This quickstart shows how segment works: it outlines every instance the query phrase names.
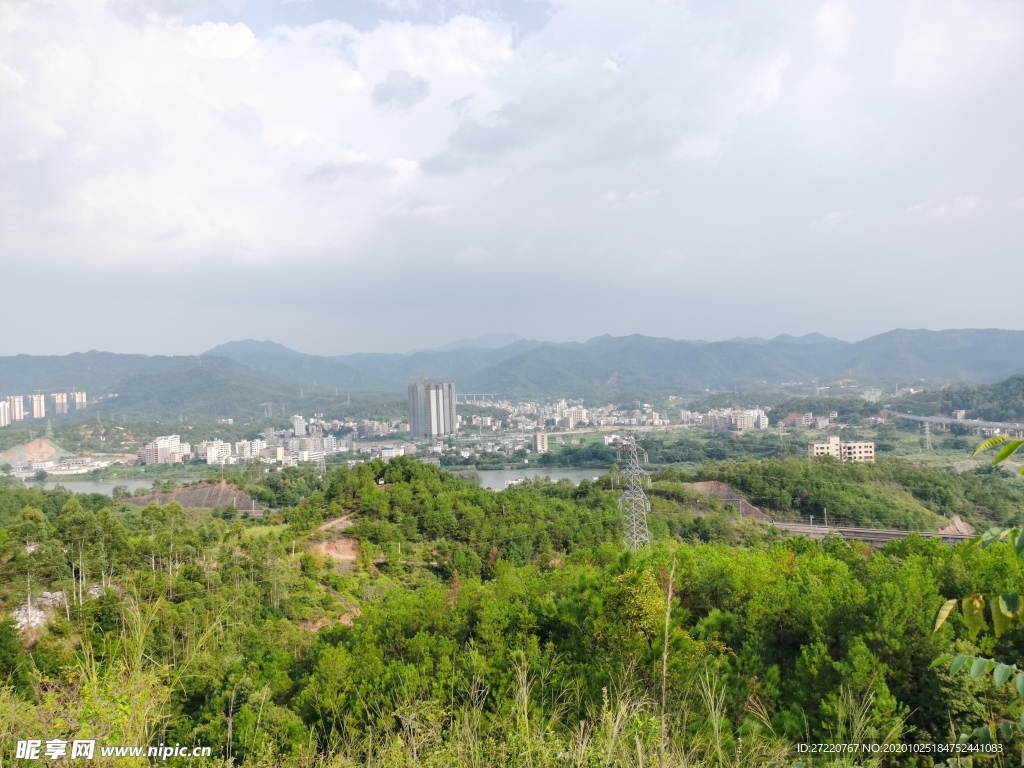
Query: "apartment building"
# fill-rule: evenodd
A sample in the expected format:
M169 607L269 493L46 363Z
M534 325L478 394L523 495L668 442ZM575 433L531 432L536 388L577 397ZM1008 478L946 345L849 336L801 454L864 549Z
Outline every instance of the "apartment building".
M41 419L46 417L46 410L45 395L39 394L29 395L32 414L33 419Z
M71 394L73 404L75 410L84 410L87 404L86 393L84 392L73 391Z
M184 457L190 453L190 444L181 442L179 435L159 436L138 451L138 458L144 464L168 464L181 463Z
M54 407L54 413L58 415L68 414L68 400L67 393L53 393L52 395Z
M223 464L228 463L228 459L232 454L232 445L229 443L217 439L204 441L198 444L196 453L200 460L205 460L207 464Z
M548 435L542 432L535 432L533 435L533 451L539 453L546 453L548 450Z
M842 462L875 462L875 446L873 442L841 441L838 436L830 436L826 442L809 444L808 449L809 457L831 456Z
M17 421L21 421L25 419L25 406L24 397L19 395L11 395L6 398L10 411L10 418L12 422Z
M424 378L408 386L408 402L410 418L410 433L413 438L429 439L435 437L455 434L459 428L456 411L456 395L453 382L442 382L430 384Z
M0 427L8 426L11 424L10 411L10 404L5 400L0 401Z

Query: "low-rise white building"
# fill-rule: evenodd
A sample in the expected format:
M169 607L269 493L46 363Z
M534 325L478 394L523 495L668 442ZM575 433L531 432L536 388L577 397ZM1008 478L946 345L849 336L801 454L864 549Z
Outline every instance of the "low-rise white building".
M808 448L808 457L831 456L842 462L875 462L875 442L841 441L838 436L830 436L826 442L810 444Z
M218 439L200 442L197 446L197 455L200 460L205 460L207 464L226 464L231 454L231 445Z

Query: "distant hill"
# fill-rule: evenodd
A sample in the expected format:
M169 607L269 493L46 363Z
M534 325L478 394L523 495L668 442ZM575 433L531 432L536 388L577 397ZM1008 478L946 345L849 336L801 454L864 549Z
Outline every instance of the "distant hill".
M493 333L482 335L472 339L461 339L431 350L443 352L463 348L477 348L496 349L505 347L523 339L516 333Z
M223 344L208 351L205 355L227 358L251 370L271 375L282 380L292 382L307 390L315 387L322 391L345 390L378 390L387 389L387 383L371 373L360 370L338 358L325 357L297 352L275 342L246 340Z
M533 398L567 396L601 399L625 399L710 390L765 390L787 382L826 382L842 378L856 379L861 386L924 383L931 385L989 384L1024 371L1024 332L988 329L932 331L898 329L854 343L815 334L710 342L638 336L600 336L584 342L556 343L520 339L497 349L467 346L402 354L363 353L329 357L301 353L274 342L246 340L221 345L200 356L158 357L91 352L49 357L16 356L0 358L0 395L83 388L103 412L150 419L208 416L253 417L271 402L275 413L310 410L345 398L346 392L379 393L384 399L404 399L405 387L419 376L456 381L457 390Z
M417 376L455 380L459 391L487 392L524 397L560 396L613 397L708 389L771 388L785 382L854 378L864 384L925 381L931 384L996 381L1024 368L1024 332L995 330L898 330L853 343L818 334L739 339L721 342L688 341L638 335L619 337L605 335L583 342L559 343L519 340L496 350L469 346L445 350L421 351L403 355L366 353L329 358L301 356L309 371L330 361L341 362L364 375L382 389L399 393ZM233 349L217 348L239 361L273 370L267 361L257 364L258 351ZM292 373L301 370L294 358L288 358Z
M77 389L86 391L90 404L85 412L71 413L68 418L87 418L97 413L128 418L157 419L176 419L181 415L189 417L250 417L261 413L263 403L271 402L286 410L302 400L300 386L254 370L226 357L210 356L168 356L122 355L95 351L64 356L28 356L0 357L0 396ZM48 415L52 415L52 405L48 402Z
M34 461L59 463L63 459L72 455L50 440L45 438L40 438L0 453L0 465L8 464L16 468L27 466Z

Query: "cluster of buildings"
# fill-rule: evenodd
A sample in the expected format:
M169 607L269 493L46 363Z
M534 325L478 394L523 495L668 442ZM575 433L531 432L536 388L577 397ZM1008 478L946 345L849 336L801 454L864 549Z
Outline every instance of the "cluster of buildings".
M72 406L76 410L84 410L87 404L86 393L73 390L69 392L58 392L47 395L38 392L29 396L17 395L10 395L0 401L0 427L9 426L14 422L23 421L30 414L32 419L41 419L47 416L47 399L51 401L53 413L59 415L67 414Z
M841 427L838 420L838 412L832 410L826 417L820 414L816 415L812 412L800 413L791 413L781 420L781 425L810 429L824 430L835 427Z
M57 477L85 474L94 470L110 466L111 460L103 460L86 457L70 457L59 460L47 459L32 459L12 468L11 475L19 479L27 480L41 471Z
M224 465L248 464L259 462L279 463L285 466L294 466L301 462L320 462L330 455L346 452L369 453L389 458L415 452L415 446L409 444L387 445L359 443L359 438L376 438L409 434L409 423L369 420L328 420L318 413L307 419L298 413L291 418L291 428L282 430L268 429L257 438L232 442L209 438L194 445L182 441L179 435L160 436L137 451L138 461L143 464L170 464L198 460L209 464ZM345 433L344 438L331 433Z
M650 404L641 404L639 408L625 409L610 405L587 408L582 400L562 399L553 403L543 403L527 401L517 402L498 400L489 401L488 405L507 412L509 428L515 430L571 430L581 427L620 426L662 426L669 423L664 415L655 411ZM475 419L484 419L488 417L471 417L472 425L477 426ZM481 426L490 426L483 422Z
M766 409L756 407L751 409L736 409L732 408L712 409L705 413L693 412L685 409L681 411L681 421L683 426L698 427L714 430L741 432L756 429L767 429L770 425Z

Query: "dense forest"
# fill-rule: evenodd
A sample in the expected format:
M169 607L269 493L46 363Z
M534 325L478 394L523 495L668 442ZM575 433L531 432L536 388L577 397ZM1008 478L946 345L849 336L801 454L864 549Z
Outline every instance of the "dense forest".
M505 766L711 766L796 765L798 743L845 741L896 745L944 742L1001 720L1013 696L986 676L950 675L942 654L980 654L1013 664L1024 649L1024 629L978 634L958 613L935 633L936 612L947 599L1024 588L1022 562L1011 544L945 546L916 536L873 551L855 542L785 538L776 530L699 505L684 481L719 478L784 512L808 500L860 509L918 510L924 523L955 513L1011 523L1021 507L1018 487L1001 474L954 474L890 462L866 468L790 459L707 464L692 474L670 469L656 475L650 546L637 553L622 550L616 490L607 477L596 483L530 483L494 494L435 468L403 458L329 470L238 471L232 478L279 511L266 520L240 520L232 509L185 513L178 505L134 507L100 495L0 488L0 561L4 617L31 597L47 614L46 625L17 634L10 620L0 626L0 759L9 759L16 738L98 738L102 743L210 745L215 756L248 765ZM804 765L934 765L931 756L828 760ZM352 558L331 558L332 545L351 541ZM41 593L59 590L69 599L46 606ZM1012 733L1004 746L1019 756L1024 745Z
M928 468L913 462L884 459L873 464L840 463L827 458L812 461L787 458L758 461L729 461L704 464L690 475L669 468L662 476L668 478L673 476L726 482L745 494L751 502L782 517L817 515L822 520L827 509L834 518L871 526L931 530L955 515L983 527L995 522L1005 526L1017 525L1024 521L1024 483L1006 472L985 467L972 472Z
M926 415L949 415L956 410L965 410L967 418L994 421L1007 421L1016 422L1024 419L1024 375L1018 374L991 385L947 387L916 394L899 403L899 410L909 410Z

